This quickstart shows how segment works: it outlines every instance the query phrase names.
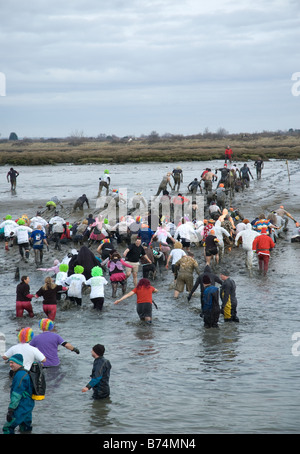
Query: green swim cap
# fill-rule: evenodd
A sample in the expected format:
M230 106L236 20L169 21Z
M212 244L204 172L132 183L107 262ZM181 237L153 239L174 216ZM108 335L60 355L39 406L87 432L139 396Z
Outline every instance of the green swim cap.
M101 276L103 275L103 271L101 267L97 266L93 267L91 271L91 275L94 277Z
M12 216L11 215L7 215L5 218L5 220L11 220L12 218Z
M105 174L109 174L109 170L106 169L104 172Z
M18 225L24 225L25 223L26 222L22 219L19 219L17 222Z
M68 264L60 264L59 269L61 272L67 272L68 270Z
M82 265L78 265L74 268L74 272L77 274L82 274L84 270L84 267L80 266Z

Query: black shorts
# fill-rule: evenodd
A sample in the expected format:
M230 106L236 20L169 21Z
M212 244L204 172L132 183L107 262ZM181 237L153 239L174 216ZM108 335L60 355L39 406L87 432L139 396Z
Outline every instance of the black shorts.
M141 320L142 320L146 317L148 317L152 318L152 303L144 302L146 303L137 303L137 312Z
M214 248L216 249L205 250L205 255L208 256L212 256L217 255L219 251L218 252L218 248Z
M186 239L182 238L181 237L181 242L183 247L190 247L190 241Z

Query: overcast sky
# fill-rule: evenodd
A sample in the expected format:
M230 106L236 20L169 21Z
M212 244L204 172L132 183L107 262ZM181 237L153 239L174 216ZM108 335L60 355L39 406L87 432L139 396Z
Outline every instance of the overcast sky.
M274 130L300 129L300 97L292 95L292 75L300 71L300 0L84 0L28 0L0 0L0 73L5 76L6 86L5 96L0 96L0 132L2 139L14 131L20 137L66 137L76 132L95 137L100 134L131 135L138 137L153 132L189 135L225 128L229 133Z

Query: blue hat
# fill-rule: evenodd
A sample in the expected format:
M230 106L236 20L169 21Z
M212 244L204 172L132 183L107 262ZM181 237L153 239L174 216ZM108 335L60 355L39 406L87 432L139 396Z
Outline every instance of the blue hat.
M20 365L23 366L23 356L20 354L17 354L13 355L13 356L9 358L9 361L15 362L15 363Z

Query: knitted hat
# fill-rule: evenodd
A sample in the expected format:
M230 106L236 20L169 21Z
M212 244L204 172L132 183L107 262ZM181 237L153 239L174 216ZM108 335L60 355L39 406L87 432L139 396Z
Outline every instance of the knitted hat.
M101 276L103 275L103 271L101 267L97 266L96 266L91 269L91 275L94 277Z
M9 358L9 361L15 362L15 363L20 365L23 366L23 356L20 354L17 354L13 355L13 356Z
M18 338L19 342L24 343L30 342L34 336L33 330L29 327L27 327L22 329L21 329L19 333L18 334Z
M45 318L43 318L39 323L39 328L43 331L49 331L53 329L54 325L53 321L49 319Z
M76 266L75 266L74 270L75 274L82 274L84 271L84 267L80 266L82 265L78 265Z
M63 272L67 272L68 270L68 264L63 264L65 263L61 264L60 263L59 270L59 271Z

